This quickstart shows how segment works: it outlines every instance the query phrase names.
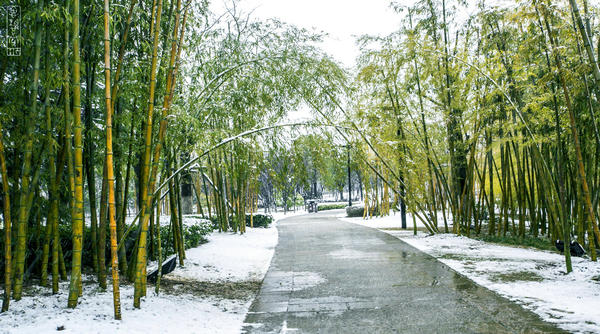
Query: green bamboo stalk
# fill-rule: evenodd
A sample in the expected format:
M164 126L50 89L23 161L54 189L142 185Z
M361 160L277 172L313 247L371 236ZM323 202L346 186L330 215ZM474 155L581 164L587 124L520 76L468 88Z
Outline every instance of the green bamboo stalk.
M9 307L12 283L12 271L11 273L12 265L12 256L11 244L12 234L11 227L12 223L11 218L10 195L6 163L4 151L5 151L3 141L3 130L0 122L0 172L2 176L3 202L3 214L4 236L4 262L5 266L4 275L4 294L1 312L7 311Z
M68 117L70 113L70 95L69 72L69 26L67 20L70 7L70 0L65 0L64 36L63 59L63 89L65 97L64 102L64 117L63 117L65 133L64 143L57 167L57 172L55 177L58 184L62 178L62 174L66 155L70 152L70 136L66 136L68 132L70 134ZM59 226L58 218L53 221L52 262L52 288L53 294L58 293L59 287L59 273L63 273L66 280L66 270L60 244ZM58 197L55 204L58 211ZM64 269L64 272L61 271L61 262Z
M106 234L107 228L106 223L108 219L107 216L108 202L108 173L107 158L105 153L103 164L103 173L100 196L100 208L98 230L97 240L98 268L97 275L99 286L103 291L107 288L106 265Z
M33 145L33 126L37 111L37 104L39 84L41 47L41 35L42 31L41 16L44 6L44 0L38 0L37 6L38 12L36 16L36 30L34 36L34 67L31 91L31 104L29 114L30 119L28 121L23 163L21 178L21 187L19 195L19 206L17 226L16 262L13 294L13 298L17 301L21 299L25 265L26 249L26 241L27 237L26 233L28 213L28 206L27 199L30 190L31 172L31 165Z
M45 75L46 81L44 106L46 118L46 140L49 144L48 161L48 177L50 181L49 190L49 199L50 205L46 221L46 227L42 253L42 261L40 285L47 286L48 267L50 247L50 243L52 232L52 228L55 219L58 219L57 187L55 178L54 177L56 172L55 159L55 146L52 142L52 122L50 106L50 91L49 74L50 60L49 52L46 50L45 59ZM49 44L49 34L46 32L46 44Z
M83 229L83 160L82 153L83 149L82 138L80 80L80 56L79 15L79 0L73 0L73 15L72 19L73 39L73 71L72 75L73 87L73 92L74 140L74 203L72 222L73 230L72 270L69 290L68 307L75 308L77 304L81 291L81 268Z
M590 246L592 260L596 262L596 250L594 244L594 235L598 241L600 239L600 231L597 224L594 210L592 206L591 199L586 176L585 168L583 164L583 159L581 151L581 146L577 128L575 122L575 118L573 109L570 98L570 93L565 80L561 60L557 50L557 43L549 24L548 19L548 15L546 6L542 6L544 19L552 48L552 52L554 56L556 65L558 70L558 76L562 86L569 117L570 127L574 143L579 177L583 193L585 208L587 212L587 221L592 227L594 233L589 235L591 248Z
M163 257L162 251L161 236L161 229L160 220L161 210L161 206L159 203L156 207L156 215L157 221L156 236L157 242L158 264L158 268L157 279L155 287L155 292L158 296L160 289L160 285L162 273ZM164 180L164 176L162 176L160 180Z

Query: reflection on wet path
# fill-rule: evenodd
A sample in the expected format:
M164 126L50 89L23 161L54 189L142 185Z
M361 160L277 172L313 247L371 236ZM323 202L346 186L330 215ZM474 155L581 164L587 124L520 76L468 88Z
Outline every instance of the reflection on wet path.
M430 256L383 232L335 219L338 211L293 217L279 222L279 243L259 295L254 302L246 319L245 333L502 333L562 333L562 331L542 321L534 314L465 278Z

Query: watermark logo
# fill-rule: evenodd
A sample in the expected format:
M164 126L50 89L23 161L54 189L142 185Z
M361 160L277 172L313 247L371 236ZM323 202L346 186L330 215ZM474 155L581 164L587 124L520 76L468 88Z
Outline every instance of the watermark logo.
M20 6L16 5L9 5L5 6L6 14L6 31L5 44L7 56L21 56L21 10Z

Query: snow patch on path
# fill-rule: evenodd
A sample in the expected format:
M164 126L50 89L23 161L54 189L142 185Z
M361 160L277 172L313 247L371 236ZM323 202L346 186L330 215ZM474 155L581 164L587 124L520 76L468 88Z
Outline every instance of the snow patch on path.
M307 289L313 287L326 281L326 279L322 277L319 273L313 272L293 272L293 287L295 291Z
M353 260L358 259L363 259L368 257L371 255L368 253L348 248L342 248L342 249L330 252L328 255L334 258L341 259Z

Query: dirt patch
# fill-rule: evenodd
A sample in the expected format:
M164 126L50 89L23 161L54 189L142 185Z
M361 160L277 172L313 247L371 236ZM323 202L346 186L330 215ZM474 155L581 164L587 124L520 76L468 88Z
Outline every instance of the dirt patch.
M480 257L476 255L457 254L453 253L447 253L435 257L439 259L445 259L462 261L466 264L475 264L476 262L483 261L508 262L526 262L526 260L522 260L507 258Z
M182 278L176 278L162 277L160 287L162 292L169 294L176 295L191 294L197 296L211 296L226 299L245 299L256 296L261 286L261 281L224 282L213 282L199 281Z
M544 278L536 273L528 271L519 271L517 272L506 273L496 274L490 277L491 280L497 282L508 282L525 281L540 282L544 280Z
M411 225L412 226L407 226L407 228L395 227L388 227L378 228L379 230L386 231L398 231L413 232L414 230L413 226ZM417 231L426 232L424 233L429 233L429 231L424 227L417 227Z

